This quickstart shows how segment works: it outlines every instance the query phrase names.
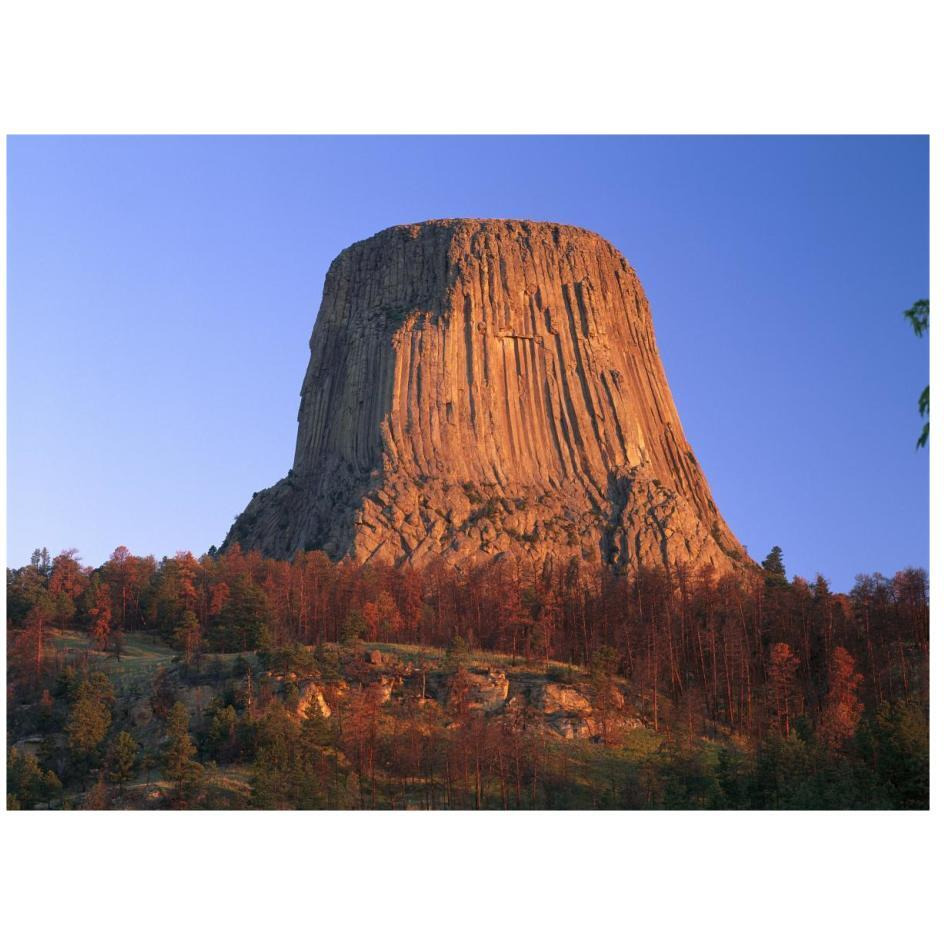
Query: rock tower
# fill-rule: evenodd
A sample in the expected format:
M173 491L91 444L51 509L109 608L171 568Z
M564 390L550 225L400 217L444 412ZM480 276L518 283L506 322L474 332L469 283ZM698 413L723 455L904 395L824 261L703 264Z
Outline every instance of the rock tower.
M311 360L302 386L294 464L289 476L255 495L225 539L279 558L306 549L324 549L331 557L421 566L438 559L459 567L506 555L565 563L574 557L624 571L683 562L727 572L750 566L749 558L722 518L682 429L656 347L649 306L639 280L622 255L602 237L581 228L542 222L462 219L393 226L340 252L327 273L321 306L310 342Z

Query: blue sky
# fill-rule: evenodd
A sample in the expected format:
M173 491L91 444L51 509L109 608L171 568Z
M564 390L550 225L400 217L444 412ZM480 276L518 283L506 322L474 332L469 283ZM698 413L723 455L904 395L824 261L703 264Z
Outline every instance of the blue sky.
M824 574L838 591L848 589L857 573L928 565L928 460L913 447L921 425L915 402L928 377L928 344L914 337L900 313L928 290L928 144L924 137L256 137L16 137L8 139L8 562L25 563L33 547L78 548L85 563L98 565L119 543L156 556L218 544L253 492L285 475L293 456L298 398L326 268L348 244L395 223L460 216L544 219L584 226L609 238L637 270L652 304L657 339L683 423L722 512L755 559L779 543L790 574Z

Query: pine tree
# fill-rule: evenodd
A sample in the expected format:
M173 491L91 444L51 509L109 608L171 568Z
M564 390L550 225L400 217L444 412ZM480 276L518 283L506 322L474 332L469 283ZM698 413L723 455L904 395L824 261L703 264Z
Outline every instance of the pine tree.
M200 646L201 628L199 622L192 610L186 610L180 623L175 630L174 635L176 644L184 652L184 660L188 665L199 653Z
M904 312L904 316L910 323L916 336L920 338L929 330L929 302L926 298L915 301L913 306ZM919 396L918 403L919 412L922 418L929 417L930 396L929 391L929 385L927 385ZM925 447L929 437L929 419L926 419L920 435L917 441L916 448Z
M196 749L189 732L189 714L185 705L179 701L174 704L167 717L166 730L166 745L164 753L164 772L170 778L181 783L200 767L193 761Z
M61 782L52 770L43 770L33 754L11 748L8 753L7 768L7 785L8 809L29 809L40 803L50 804L52 799L61 789Z
M91 622L90 627L91 634L98 644L102 651L106 650L111 628L112 613L111 606L111 598L108 587L100 583L90 588L92 603L88 610Z
M854 734L864 708L856 693L863 679L862 675L856 672L854 659L844 647L836 647L831 654L829 669L829 686L825 709L820 727L821 740L828 746L834 749L839 747Z
M778 727L785 736L789 736L791 732L791 723L795 714L794 710L798 699L798 691L796 675L800 662L787 643L780 642L773 646L770 657L769 668L770 683L774 700L774 712Z
M74 704L66 726L69 747L78 755L89 755L102 743L111 720L108 708L98 699L90 694L79 698Z
M778 546L774 546L762 563L762 567L765 572L765 578L768 586L781 585L786 585L786 572L783 560L783 554L782 549Z
M611 722L622 701L622 697L615 683L615 678L618 662L618 654L611 646L603 646L595 652L591 662L590 671L591 699L595 716L600 726L600 735L604 743L609 743L612 733Z
M123 729L112 743L109 749L106 762L109 779L119 786L119 793L125 783L130 780L137 766L138 760L139 746L131 734Z
M458 672L467 665L471 657L471 649L466 639L458 634L454 634L445 650L443 662L443 670L448 673Z
M25 626L25 634L32 657L34 676L34 681L38 684L41 679L46 652L45 646L46 632L50 621L55 614L55 607L53 599L47 591L43 590L29 611Z
M88 682L83 682L80 686L78 697L72 707L66 726L67 742L74 761L84 782L86 772L95 763L98 750L106 735L111 721L111 713L100 691L96 691Z
M353 646L361 639L365 638L369 631L369 625L363 614L358 609L351 609L341 628L339 636L339 643L344 646Z

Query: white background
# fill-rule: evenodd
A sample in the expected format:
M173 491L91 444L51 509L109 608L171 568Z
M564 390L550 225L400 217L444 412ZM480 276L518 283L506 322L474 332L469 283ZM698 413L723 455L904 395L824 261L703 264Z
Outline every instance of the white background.
M4 132L497 132L928 133L932 135L932 296L940 295L943 112L940 26L932 3L810 2L592 2L364 2L329 8L293 2L19 2L6 3L0 24L0 97ZM941 816L932 813L549 813L515 814L189 813L5 814L0 819L2 922L6 941L320 940L567 941L656 938L661 941L939 941ZM940 501L932 495L932 600L940 590ZM932 746L932 808L937 806L938 728ZM941 458L932 441L932 481L942 481ZM932 334L932 374L941 363L941 346ZM932 625L935 666L940 619L935 610Z

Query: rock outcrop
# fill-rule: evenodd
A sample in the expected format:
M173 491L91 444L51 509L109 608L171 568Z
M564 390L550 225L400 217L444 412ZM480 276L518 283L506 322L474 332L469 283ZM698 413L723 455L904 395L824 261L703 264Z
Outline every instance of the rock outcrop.
M459 566L505 555L564 562L576 557L626 572L643 565L708 564L723 574L751 563L719 513L681 426L657 351L648 302L635 272L617 250L600 236L572 226L507 220L443 220L392 227L341 252L329 269L311 343L311 360L302 386L295 460L289 476L254 496L225 539L282 558L304 549L322 549L335 558L423 565L437 559Z
M331 710L326 701L321 687L314 683L308 683L300 690L296 712L296 716L301 719L306 718L309 712L313 707L323 718L330 718Z

